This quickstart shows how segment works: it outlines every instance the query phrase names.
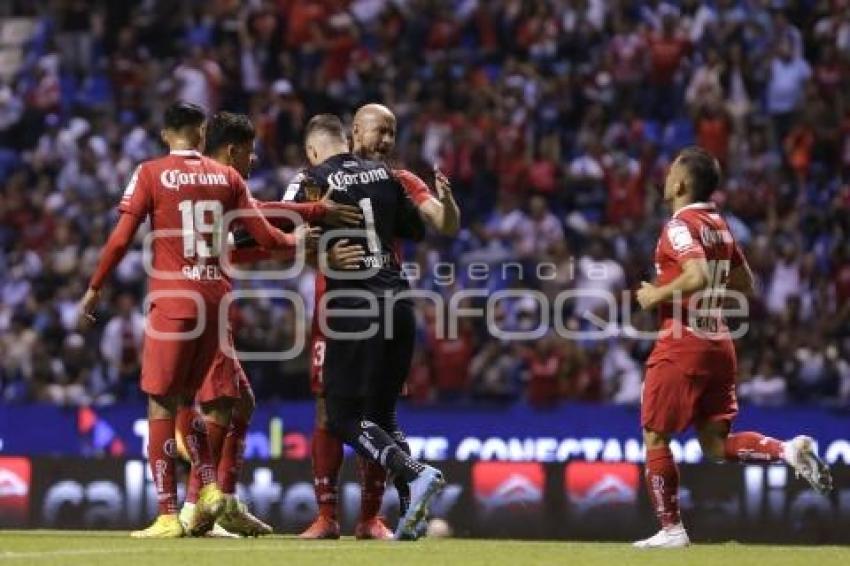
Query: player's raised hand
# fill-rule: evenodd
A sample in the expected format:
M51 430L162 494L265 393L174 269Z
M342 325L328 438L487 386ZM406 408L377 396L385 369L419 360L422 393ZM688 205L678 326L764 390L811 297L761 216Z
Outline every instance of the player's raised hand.
M78 306L78 325L82 330L86 330L92 327L97 320L94 314L100 299L100 291L89 288L80 302Z
M434 169L435 181L435 186L439 200L442 200L451 194L451 183L439 167L435 165Z
M365 255L363 248L359 244L348 245L349 239L342 239L332 246L328 253L328 265L335 270L350 270L358 268Z
M656 305L658 301L658 288L644 280L641 284L641 288L636 292L637 299L640 305L644 310L648 310Z
M329 190L321 200L326 208L324 219L327 224L331 226L341 227L348 226L359 226L362 220L362 214L359 207L337 203L329 198L331 193Z

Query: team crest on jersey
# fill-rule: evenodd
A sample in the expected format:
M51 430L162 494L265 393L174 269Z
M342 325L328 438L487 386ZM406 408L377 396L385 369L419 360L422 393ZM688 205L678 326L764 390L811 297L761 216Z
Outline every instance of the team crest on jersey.
M305 178L302 185L304 190L305 199L308 201L318 201L321 197L321 188L316 182L309 178Z
M673 249L678 252L682 252L691 247L694 243L693 239L687 226L682 223L676 222L671 222L668 226L667 235Z

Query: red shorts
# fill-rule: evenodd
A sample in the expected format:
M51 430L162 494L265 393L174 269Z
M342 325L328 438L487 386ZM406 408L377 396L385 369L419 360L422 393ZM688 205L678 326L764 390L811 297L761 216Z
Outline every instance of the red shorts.
M207 316L198 336L192 337L181 337L176 334L187 334L198 328L198 318L169 318L161 307L153 306L148 314L144 340L141 376L141 390L150 395L164 396L183 395L191 397L197 392L220 350L217 316Z
M652 355L647 363L645 380L643 385L641 409L641 423L644 428L660 433L680 433L690 426L715 421L732 421L738 412L735 386L736 359L732 343L698 351L672 354Z
M238 358L232 358L219 348L198 392L195 400L200 403L205 403L224 398L239 399L243 391L251 391L251 386ZM232 353L233 351L233 342L232 329L228 328L226 340Z
M239 399L244 391L250 391L251 387L246 375L239 361L226 356L223 352L219 351L196 396L196 401L200 403L206 403L223 398Z

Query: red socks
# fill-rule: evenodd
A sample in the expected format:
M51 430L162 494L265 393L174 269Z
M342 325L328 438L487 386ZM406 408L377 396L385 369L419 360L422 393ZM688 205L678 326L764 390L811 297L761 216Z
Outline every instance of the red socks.
M148 457L158 496L158 511L160 515L177 513L178 509L174 459L177 455L175 436L175 419L156 419L149 422Z
M244 463L244 447L249 423L234 414L231 420L230 426L224 441L218 466L218 479L221 490L226 494L235 494L236 485Z
M207 426L202 416L195 410L191 408L185 408L178 411L177 420L177 427L185 434L185 442L193 470L197 470L201 485L205 486L216 481L216 472L210 446L210 439L207 432ZM213 433L220 439L218 446L220 450L223 433L217 431ZM224 429L219 425L217 429Z
M319 506L319 515L336 520L338 495L338 477L343 458L343 443L326 429L316 428L312 440L312 448L314 487L316 499Z
M679 472L669 448L665 446L660 448L647 449L645 474L650 501L663 528L668 528L681 522L678 503Z
M201 479L197 471L193 466L188 473L187 482L187 487L185 499L185 502L193 504L197 503L199 493L201 486Z
M755 432L742 432L729 435L725 441L724 452L727 461L742 462L758 461L763 462L778 462L783 460L784 447L782 442L773 438L767 437Z
M385 470L377 463L359 456L357 458L358 470L361 482L361 500L360 521L363 522L373 519L378 515L382 504L387 475Z

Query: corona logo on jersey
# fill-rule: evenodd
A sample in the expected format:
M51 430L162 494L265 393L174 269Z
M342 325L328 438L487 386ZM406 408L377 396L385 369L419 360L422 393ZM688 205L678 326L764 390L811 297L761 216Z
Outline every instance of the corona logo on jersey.
M594 462L572 462L566 466L564 474L564 484L568 501L581 513L594 508L615 505L634 505L637 501L637 496L640 483L639 467L635 464L628 463Z
M31 465L29 459L16 457L0 457L0 525L8 524L9 525L20 524L28 520L30 487L31 481Z
M329 187L333 190L346 191L348 186L354 184L366 184L389 180L389 175L386 169L380 168L371 169L356 173L346 173L338 171L328 176L327 180Z
M179 190L182 185L218 185L227 186L229 183L227 177L221 173L208 173L188 172L175 169L161 171L160 178L160 182L163 187L173 190Z
M542 508L545 479L543 466L537 463L489 462L476 462L473 467L472 476L473 490L480 511L484 516L507 510L533 514L539 512Z

